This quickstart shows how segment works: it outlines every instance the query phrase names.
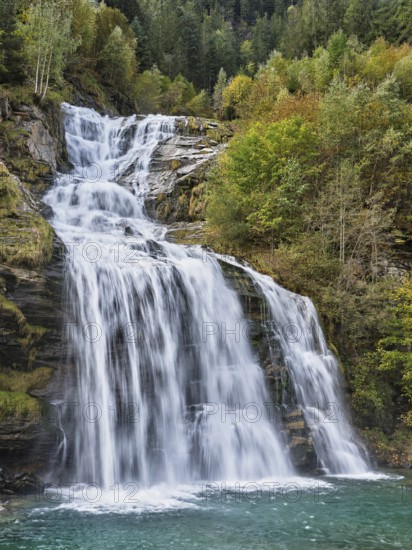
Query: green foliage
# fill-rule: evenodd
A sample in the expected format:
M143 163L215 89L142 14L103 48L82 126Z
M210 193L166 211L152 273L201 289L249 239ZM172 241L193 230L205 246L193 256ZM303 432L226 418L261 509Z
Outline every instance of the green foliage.
M67 56L74 51L76 46L75 41L71 34L72 13L70 9L70 0L37 0L31 4L19 25L19 31L24 40L25 47L28 64L28 69L34 82L34 92L43 100L47 92L50 79L58 83L61 82Z
M0 83L10 82L14 83L20 83L25 80L23 42L23 40L17 29L17 21L16 4L15 0L2 0L0 7Z
M134 93L134 97L138 112L149 114L147 113L157 112L160 108L160 102L162 91L162 75L156 66L151 71L146 70L137 77Z
M227 87L223 90L222 97L223 102L222 106L229 118L234 118L240 115L246 104L252 88L252 79L245 75L238 75L230 81Z
M121 28L117 25L111 33L107 41L98 58L98 65L104 78L112 85L117 85L118 89L127 92L130 88L131 83L136 71L136 61L134 48L135 46L135 38L132 42L125 37Z
M292 118L265 126L258 124L254 126L242 137L231 142L220 164L219 171L220 177L215 179L211 194L225 195L230 194L232 202L240 202L240 209L234 204L229 207L231 211L235 210L231 218L236 221L236 227L226 239L231 241L237 232L239 240L245 237L244 228L248 229L250 238L280 238L280 233L284 239L290 227L292 218L296 228L303 197L308 189L310 179L316 171L314 167L316 156L316 140L312 126L299 118ZM221 210L217 200L210 199L209 218L212 227L218 227Z
M394 69L394 75L396 79L400 86L400 90L403 98L412 103L412 53L409 53L407 56L403 57L395 64Z
M368 43L373 33L374 25L373 17L375 1L373 0L349 0L344 18L343 25L345 32L350 36L352 35L357 37L360 41Z
M0 261L9 265L32 267L38 267L46 264L51 259L53 238L53 231L50 225L38 214L33 212L27 207L22 186L15 177L10 174L4 164L0 162L0 228L2 236L2 245L0 251Z
M211 113L210 112L210 102L209 97L205 91L206 90L202 90L201 92L194 97L189 101L188 101L186 105L187 113L190 115L205 117L209 117Z
M215 86L213 96L213 107L219 118L222 118L224 111L223 94L227 84L227 75L224 69L222 67L219 72L218 79Z
M312 57L291 60L278 53L274 53L248 84L246 99L237 108L239 132L220 159L215 173L207 187L207 218L211 242L224 251L235 252L247 258L288 287L313 298L322 317L329 340L335 344L342 359L359 425L379 426L390 433L401 420L406 427L412 425L411 398L410 283L387 278L386 258L390 257L395 234L404 234L410 230L412 163L412 114L410 102L410 46L395 47L382 40L375 41L367 51L355 40L338 31L328 39L327 48L318 46ZM262 250L258 261L252 249ZM227 96L231 83L222 94Z
M135 36L133 30L131 29L125 16L120 10L107 7L104 3L102 3L96 13L96 23L95 50L98 52L102 51L116 27L120 28L125 39L133 49L135 45Z
M391 428L390 421L395 405L397 414L401 416L406 426L410 426L410 421L412 410L412 279L405 279L401 284L397 284L388 294L385 310L386 316L382 323L382 336L377 342L375 351L369 353L363 356L355 372L353 381L354 391L353 403L356 410L368 421L368 425L376 425Z
M96 28L97 24L96 19L96 10L89 0L71 0L72 18L71 27L71 31L74 39L78 45L77 56L77 62L82 61L87 61L90 63L93 57L96 38Z

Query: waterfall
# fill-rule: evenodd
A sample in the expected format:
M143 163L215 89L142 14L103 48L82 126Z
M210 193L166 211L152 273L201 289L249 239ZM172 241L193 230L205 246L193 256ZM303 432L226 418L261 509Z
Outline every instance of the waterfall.
M365 473L369 470L365 451L360 447L348 417L342 397L338 362L327 346L314 305L311 300L288 291L276 284L270 277L262 275L250 269L245 268L265 297L270 309L269 327L281 352L292 381L297 403L301 406L306 422L311 429L317 456L321 466L328 474L360 474Z
M199 247L182 247L164 240L165 229L145 217L143 203L150 160L156 146L174 134L173 118L152 115L139 122L136 117L112 119L100 116L92 110L65 105L63 109L69 158L74 167L70 174L60 176L45 200L54 209L54 228L69 249L67 264L67 297L70 310L72 354L69 362L75 365L76 380L67 385L76 389L67 400L79 402L88 420L79 422L74 434L74 466L77 479L96 482L108 488L115 482L138 480L143 487L162 481L172 484L200 479L254 480L270 475L288 475L292 471L286 451L279 438L279 430L267 407L269 400L264 375L247 340L207 334L205 327L214 322L231 329L244 320L238 296L226 283L217 259L212 255L205 255ZM115 182L120 176L130 184L130 191ZM250 404L262 415L256 423Z
M202 251L200 247L175 245L165 240L166 228L148 219L143 210L151 159L158 145L174 135L174 118L162 116L115 118L103 117L92 110L63 104L63 110L68 154L73 167L69 174L60 175L45 200L54 210L53 226L67 247L66 280L71 354L68 361L71 378L67 383L67 402L77 402L83 415L72 436L72 463L77 480L100 483L106 489L116 482L138 480L143 487L162 482L173 484L204 480L255 480L274 475L287 476L293 471L277 420L270 411L270 399L263 371L249 342L244 338L237 338L233 329L245 323L239 298L225 280L216 255ZM287 292L250 269L244 267L269 303L272 318L285 323L298 322L303 330L302 338L293 345L278 333L280 348L290 370L298 401L302 405L306 419L313 427L316 450L322 465L333 473L356 473L366 468L345 415L339 392L336 361L328 350L320 329L312 329L311 319L316 320L316 313L310 301ZM340 423L310 422L315 400L323 404L334 402L339 407ZM217 325L226 329L216 333L209 327Z

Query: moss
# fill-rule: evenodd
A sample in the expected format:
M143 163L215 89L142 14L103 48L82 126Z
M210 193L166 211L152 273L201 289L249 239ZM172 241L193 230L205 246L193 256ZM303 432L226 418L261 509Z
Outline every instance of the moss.
M18 333L20 337L18 340L22 348L28 350L29 355L28 362L30 368L35 359L35 346L40 339L46 334L47 330L46 328L28 323L26 318L21 310L11 300L7 299L4 294L0 294L0 311L5 315L11 316L15 321L18 328Z
M13 157L8 158L8 162L11 166L13 170L18 173L19 177L27 183L41 185L41 184L45 177L51 175L51 171L49 166L45 163L39 162L27 157L23 158L16 157L12 156Z
M29 207L26 201L18 181L15 177L11 176L4 164L0 163L0 230L1 234L0 261L8 265L13 266L40 267L50 261L52 255L53 231L47 221Z
M74 99L74 95L72 86L71 86L66 83L63 88L53 89L49 89L43 104L42 105L46 104L49 102L56 104L60 107L60 104L63 102L72 103Z
M111 101L105 88L100 83L97 76L91 71L85 68L81 71L76 71L68 77L76 89L92 97L101 109L105 110L109 109L115 112L117 112Z
M185 193L181 193L178 198L178 203L181 207L185 207L187 204L187 197Z
M12 316L15 320L20 329L23 330L23 328L26 324L26 319L24 315L18 307L13 302L9 300L2 294L0 294L0 310L3 314L7 314Z
M0 162L0 216L3 217L9 213L13 214L17 214L17 208L22 199L22 195L21 191L18 187L14 182L4 165Z
M50 379L52 372L51 368L41 367L34 370L26 372L23 372L11 369L3 369L0 373L0 391L25 393L46 387Z
M8 265L14 266L38 267L48 263L51 259L52 253L53 231L49 224L39 215L32 213L23 213L15 217L11 215L4 217L0 220L0 228L2 232L2 245L0 251L0 260Z
M0 391L0 419L6 419L11 417L15 418L17 417L24 418L38 418L41 412L41 406L38 400L22 392L18 392Z
M178 170L179 169L181 165L181 161L177 159L172 159L171 162L171 170L174 171Z
M160 193L156 196L156 200L158 204L159 204L167 200L167 195L164 193Z
M226 143L233 134L233 129L230 124L219 122L221 121L211 120L190 116L185 119L177 121L177 131L187 135L196 135L194 136L205 135L218 143ZM210 145L210 141L205 141L204 145Z
M198 219L204 219L205 215L206 203L205 186L203 183L194 187L191 194L189 206L189 216L191 220Z
M22 331L22 337L19 341L23 348L31 348L47 333L47 329L43 327L29 324L30 323L26 323Z
M32 85L15 85L11 90L5 86L0 88L0 96L7 97L11 100L17 104L33 105L35 97L33 91Z

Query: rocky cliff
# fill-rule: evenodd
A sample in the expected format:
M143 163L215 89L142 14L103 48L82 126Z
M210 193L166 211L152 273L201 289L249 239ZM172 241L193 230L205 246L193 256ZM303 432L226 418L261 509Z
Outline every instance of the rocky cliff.
M149 178L150 191L147 197L145 204L148 213L155 219L163 223L190 222L204 219L205 201L205 194L204 183L216 157L233 134L232 127L228 124L191 117L186 118L176 118L176 136L159 146L154 155Z
M54 171L65 163L65 145L61 126L59 106L49 102L41 109L33 104L25 104L2 97L0 101L0 335L0 453L1 457L0 488L8 492L34 487L36 473L44 468L58 440L55 423L50 422L45 413L45 403L42 399L60 377L58 371L62 364L62 345L61 330L63 322L62 306L63 248L46 219L49 210L39 200L52 181Z

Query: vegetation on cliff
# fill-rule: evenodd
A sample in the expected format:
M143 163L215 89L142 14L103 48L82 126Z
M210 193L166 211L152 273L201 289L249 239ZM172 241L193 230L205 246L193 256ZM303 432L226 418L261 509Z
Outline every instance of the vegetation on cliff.
M0 250L0 262L12 266L38 267L46 264L51 258L52 253L53 231L50 225L36 210L29 196L22 183L14 176L9 173L5 165L0 161L0 224L2 239Z
M220 159L209 183L207 215L210 241L220 249L246 257L260 269L272 274L286 286L313 298L322 316L329 340L336 346L342 359L358 425L384 429L388 434L398 426L411 427L412 401L411 387L412 373L411 353L412 347L410 257L412 154L412 48L406 44L396 47L378 38L368 50L339 31L331 37L326 48L318 47L312 56L291 60L275 52L248 84L247 93L239 101L230 103L225 115L237 116L239 132ZM233 90L225 88L221 95L233 97ZM236 77L228 87L245 84Z

